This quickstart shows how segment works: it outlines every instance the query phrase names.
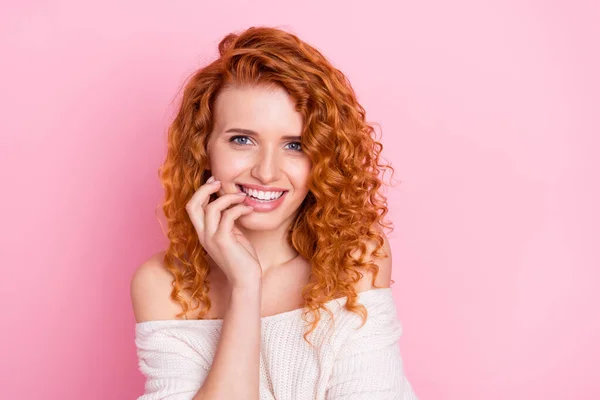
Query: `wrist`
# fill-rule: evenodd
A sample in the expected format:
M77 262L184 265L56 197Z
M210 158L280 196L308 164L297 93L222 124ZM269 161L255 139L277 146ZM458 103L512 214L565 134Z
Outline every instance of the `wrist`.
M262 282L246 282L244 283L239 283L231 288L229 295L229 307L238 307L240 306L246 308L260 307L262 300Z
M232 281L231 285L231 290L237 292L254 292L262 290L262 277L257 277L253 278L248 278L241 280Z

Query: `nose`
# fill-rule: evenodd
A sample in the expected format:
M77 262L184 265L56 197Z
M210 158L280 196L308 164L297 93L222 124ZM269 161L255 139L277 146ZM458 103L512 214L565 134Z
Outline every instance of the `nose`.
M280 172L279 159L279 155L276 149L274 149L268 146L264 146L260 151L256 152L256 158L251 173L252 176L266 185L271 182L276 181L279 177Z

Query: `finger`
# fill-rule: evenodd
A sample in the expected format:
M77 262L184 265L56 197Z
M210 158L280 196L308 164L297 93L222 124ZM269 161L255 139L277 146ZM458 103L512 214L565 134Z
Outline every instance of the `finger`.
M194 204L200 204L201 207L204 208L208 205L210 200L210 196L215 193L218 192L221 187L221 181L216 180L211 176L207 182L200 186L200 187L194 194L190 200L194 202Z
M240 204L235 206L228 210L224 211L218 228L214 236L225 236L234 230L234 226L235 220L243 215L250 214L254 210L252 206L242 205L244 204Z
M235 193L237 194L227 194L220 197L211 203L205 208L204 213L205 234L210 238L214 235L218 228L222 218L222 214L230 205L234 205L243 202L246 196L245 194Z
M192 196L186 205L186 210L187 210L191 220L199 234L204 230L205 221L204 208L208 205L211 194L217 192L220 187L220 181L216 181L208 182L208 181L198 189Z

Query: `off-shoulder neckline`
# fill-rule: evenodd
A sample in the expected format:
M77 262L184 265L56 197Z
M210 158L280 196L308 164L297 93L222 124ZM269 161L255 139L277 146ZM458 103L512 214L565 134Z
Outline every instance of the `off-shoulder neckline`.
M164 320L152 320L135 323L136 329L170 326L195 326L199 325L212 326L220 325L223 323L223 319L168 319ZM268 316L261 317L260 319L262 323L264 323L278 320L293 316L300 313L304 310L304 307L295 309ZM357 293L358 299L362 301L381 293L391 292L391 287L387 287L385 288L377 288L371 289ZM328 305L334 302L342 300L345 303L347 296L333 299L324 304Z

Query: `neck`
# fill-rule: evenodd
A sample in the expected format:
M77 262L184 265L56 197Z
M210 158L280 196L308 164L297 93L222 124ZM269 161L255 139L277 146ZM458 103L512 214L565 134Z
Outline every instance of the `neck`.
M256 253L263 272L263 276L272 270L289 262L297 257L299 253L287 242L287 235L289 224L283 224L273 230L249 230L243 227L237 226L252 245Z
M297 258L298 252L287 242L287 233L291 220L286 224L282 224L274 230L250 230L236 224L236 226L250 242L255 251L261 266L263 279L268 273L273 271ZM214 279L219 278L226 279L221 270L209 256L209 262L211 265L211 275L215 277Z

